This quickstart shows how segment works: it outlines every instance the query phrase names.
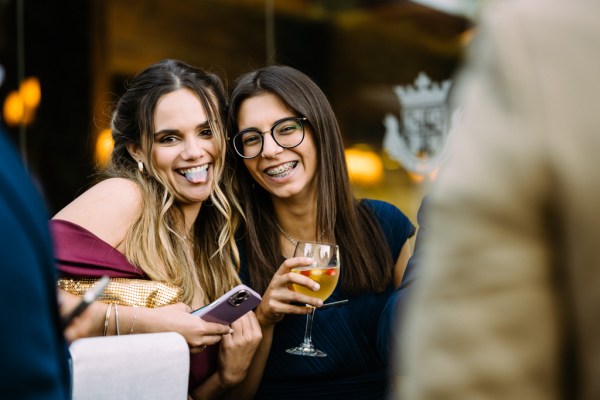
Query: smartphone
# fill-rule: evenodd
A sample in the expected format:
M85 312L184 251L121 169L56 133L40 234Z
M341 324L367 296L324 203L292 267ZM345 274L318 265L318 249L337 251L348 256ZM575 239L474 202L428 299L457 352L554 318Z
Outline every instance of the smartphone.
M253 290L247 286L242 284L237 286L223 295L215 301L207 305L192 312L192 314L200 317L206 321L220 323L225 325L229 325L242 316L256 307L262 300L261 296Z

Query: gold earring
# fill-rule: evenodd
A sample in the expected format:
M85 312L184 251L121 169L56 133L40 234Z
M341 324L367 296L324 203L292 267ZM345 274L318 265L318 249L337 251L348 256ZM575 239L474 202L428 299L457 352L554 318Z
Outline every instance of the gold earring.
M141 160L136 164L138 164L138 168L141 173L143 173L144 169L144 165Z

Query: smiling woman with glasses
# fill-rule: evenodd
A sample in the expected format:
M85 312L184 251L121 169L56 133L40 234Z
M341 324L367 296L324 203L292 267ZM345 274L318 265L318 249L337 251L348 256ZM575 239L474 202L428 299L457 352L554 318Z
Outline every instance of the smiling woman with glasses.
M285 66L269 66L244 75L237 80L231 93L228 117L228 132L236 132L229 147L227 164L233 168L246 223L239 233L240 279L264 296L255 312L263 331L263 340L253 360L252 372L243 383L246 395L259 399L351 398L356 399L384 399L389 389L387 378L387 356L378 345L388 336L378 334L378 322L393 319L384 317L387 303L395 299L395 288L400 282L411 251L407 239L414 234L414 226L400 210L386 202L366 199L359 201L353 195L347 170L342 137L335 115L324 93L310 78L298 70ZM301 257L293 257L295 246L298 241L331 242L339 246L342 261L338 283L327 302L349 301L338 307L324 307L314 314L314 345L328 355L324 358L302 357L286 353L286 349L297 346L301 340L310 306L320 307L324 302L317 297L318 286L327 286L328 274L307 274L306 268L299 273L291 272L293 268L312 265L311 261ZM297 292L290 289L299 285L307 290Z
M264 138L265 134L270 133L274 141L282 148L293 148L301 144L304 138L304 123L308 119L304 117L288 117L276 121L269 131L262 132L256 128L248 128L237 133L233 138L233 145L236 152L240 157L247 159L252 159L259 155L263 150Z

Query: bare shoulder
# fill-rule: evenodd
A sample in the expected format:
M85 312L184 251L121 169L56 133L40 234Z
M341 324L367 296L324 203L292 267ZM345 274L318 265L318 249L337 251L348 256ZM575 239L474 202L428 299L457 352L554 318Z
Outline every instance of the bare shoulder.
M93 186L75 199L55 215L52 219L60 219L72 222L88 230L115 247L122 242L127 232L137 217L142 207L142 193L140 187L133 181L121 178L109 178Z
M137 202L141 201L142 192L137 183L129 179L121 178L108 178L95 185L86 192L90 192L93 190L98 193L103 194L117 194L126 198L132 198Z

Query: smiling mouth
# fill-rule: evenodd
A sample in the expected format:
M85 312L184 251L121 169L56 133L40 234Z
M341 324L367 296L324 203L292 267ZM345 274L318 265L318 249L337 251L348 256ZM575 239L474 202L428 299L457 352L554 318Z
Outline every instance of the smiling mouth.
M271 177L280 178L282 178L290 174L293 169L295 168L298 163L298 161L292 161L280 165L276 167L268 169L265 169L264 172Z
M178 173L186 178L189 182L195 183L206 182L208 175L208 164L205 165L197 167L190 168L177 170L177 174Z

